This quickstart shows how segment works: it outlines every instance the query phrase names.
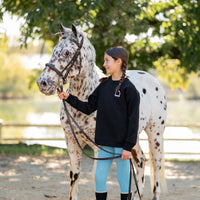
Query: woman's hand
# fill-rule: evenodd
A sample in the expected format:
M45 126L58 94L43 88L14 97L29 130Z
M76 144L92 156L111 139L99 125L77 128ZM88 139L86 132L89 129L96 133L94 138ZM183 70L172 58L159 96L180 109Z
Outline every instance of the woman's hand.
M121 156L122 160L130 159L131 153L131 152L123 149L122 154L122 158Z
M57 94L58 96L61 100L65 99L65 100L69 97L69 93L63 92L58 92L57 90Z

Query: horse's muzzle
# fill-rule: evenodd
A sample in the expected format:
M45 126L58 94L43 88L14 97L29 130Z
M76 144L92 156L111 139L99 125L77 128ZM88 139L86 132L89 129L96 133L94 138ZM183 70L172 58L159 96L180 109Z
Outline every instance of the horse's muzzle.
M46 95L54 95L56 91L57 87L54 83L53 81L49 81L45 79L41 79L40 76L37 80L37 84L39 88L40 92L41 92Z

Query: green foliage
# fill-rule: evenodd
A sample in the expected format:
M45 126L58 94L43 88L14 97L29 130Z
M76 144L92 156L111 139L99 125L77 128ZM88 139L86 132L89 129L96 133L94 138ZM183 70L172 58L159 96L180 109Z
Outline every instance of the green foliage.
M38 155L46 156L47 155L66 156L68 156L68 150L66 149L59 148L36 144L32 145L27 145L23 143L18 143L20 144L10 144L12 145L6 144L0 144L0 155ZM91 156L94 156L94 153L92 149L88 146L87 145L84 149L85 153ZM84 157L84 154L83 155Z
M184 90L188 87L189 83L188 77L186 72L185 68L179 68L180 61L177 59L168 59L161 57L163 58L159 58L156 62L155 60L154 65L155 66L158 73L162 79L166 81L166 82L171 88L175 90L176 89L179 87ZM167 77L166 75L167 73Z
M8 54L8 55L13 54L25 55L44 54L50 53L52 49L52 42L47 40L47 41L40 40L38 44L34 44L33 42L30 42L26 45L28 45L28 48L20 48L20 46L18 45L13 45L15 44L10 45L10 43L8 46L9 40L11 38L4 36L1 41L3 42L1 43L0 44L0 50ZM16 39L17 41L17 38Z
M1 11L5 10L20 17L23 17L25 20L24 24L21 27L21 31L22 35L21 40L22 45L27 46L27 38L34 38L37 36L45 40L52 40L57 43L57 38L55 34L58 32L58 27L59 23L63 23L67 26L71 25L72 20L74 22L80 19L84 13L77 4L76 1L72 0L67 1L61 0L52 1L46 0L7 0L2 2Z
M199 43L200 39L200 2L196 0L172 0L168 1L138 0L120 0L116 1L112 0L68 0L70 1L58 0L53 1L45 0L2 0L2 4L0 7L0 18L6 10L7 11L25 19L24 23L21 27L22 34L21 39L22 44L26 46L28 38L34 38L39 35L44 41L51 39L55 45L58 40L55 34L59 31L58 24L61 23L68 27L73 23L82 27L90 38L97 52L97 65L102 67L104 51L111 46L123 45L129 52L130 56L129 69L141 69L146 70L157 67L161 60L165 65L165 71L172 71L172 65L169 63L175 63L175 71L180 72L178 76L174 75L173 79L179 78L174 82L177 87L185 82L188 73L199 71L200 55L200 47ZM167 72L163 77L170 79ZM127 40L128 33L130 40Z
M6 98L23 97L28 95L28 90L27 86L28 82L27 78L29 73L29 71L22 67L22 65L18 56L16 55L8 55L5 53L0 53L0 98Z
M8 39L5 33L0 33L0 47L1 51L6 51L8 48L7 41Z
M31 74L30 74L28 78L29 80L28 84L28 88L31 90L38 90L38 87L36 81L38 77L39 77L42 72L42 70L38 69L33 69Z
M38 87L36 83L36 79L38 78L42 71L38 69L28 70L22 67L22 64L20 58L23 55L30 55L43 53L47 53L51 49L52 43L51 41L46 41L45 43L41 43L41 40L38 45L34 45L33 43L28 43L29 47L28 49L23 48L23 49L18 46L10 46L8 45L9 41L9 39L6 35L2 34L0 34L0 51L1 49L0 58L0 65L1 63L0 72L0 98L5 98L3 99L12 98L27 97L31 94L33 94L30 90L39 92L38 91Z

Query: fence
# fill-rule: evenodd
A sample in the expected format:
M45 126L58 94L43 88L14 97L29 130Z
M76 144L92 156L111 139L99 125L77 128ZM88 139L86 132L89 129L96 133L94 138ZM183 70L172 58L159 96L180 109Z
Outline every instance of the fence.
M29 123L23 124L7 123L3 123L0 119L0 144L2 144L4 140L5 141L18 141L22 142L27 141L64 141L65 139L63 134L63 138L57 138L59 137L53 138L23 138L25 137L9 138L3 137L2 130L3 129L7 127L17 127L15 128L22 127L36 127L55 128L59 128L62 126L59 124L54 125L44 124L27 124ZM187 139L181 138L165 138L164 141L185 141L196 142L200 142L200 138L185 138ZM167 124L167 127L179 127L196 128L200 128L200 123L198 124ZM199 147L199 152L194 152L188 153L190 152L165 152L165 154L169 154L190 155L199 155L200 157L200 149ZM145 138L141 138L140 141L147 141L147 139Z

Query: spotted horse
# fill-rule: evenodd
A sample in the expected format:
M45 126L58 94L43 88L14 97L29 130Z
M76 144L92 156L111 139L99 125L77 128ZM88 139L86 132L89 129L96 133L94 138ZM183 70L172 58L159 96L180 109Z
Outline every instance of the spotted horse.
M83 32L79 30L73 25L71 29L67 28L60 24L61 34L59 43L53 48L52 55L49 61L37 81L40 91L46 95L54 95L58 87L66 83L67 79L69 83L68 92L76 96L81 100L85 101L99 83L99 79L105 76L95 64L95 58L96 56L94 48ZM153 200L159 200L159 197L161 190L162 177L164 177L163 140L163 133L165 128L167 101L163 88L155 78L146 72L137 70L128 70L127 75L132 83L135 85L140 94L141 101L140 103L139 126L137 143L132 150L132 159L136 169L136 173L140 194L143 195L145 160L145 156L139 144L139 134L144 130L148 136L149 150L152 166L152 170L153 183L152 188L153 196ZM62 127L65 133L66 142L70 159L70 187L69 200L78 200L77 187L80 172L80 164L82 153L71 132L68 120L65 113L63 103L61 103L60 119ZM84 114L69 106L67 107L72 116L84 130L90 138L94 139L95 130L96 112L89 115ZM94 150L94 156L97 157L98 149L82 134L78 128L74 127L77 136L82 147L89 144ZM135 191L134 196L134 200L138 200L139 198L137 192ZM95 171L96 161L94 161L93 171Z

